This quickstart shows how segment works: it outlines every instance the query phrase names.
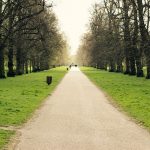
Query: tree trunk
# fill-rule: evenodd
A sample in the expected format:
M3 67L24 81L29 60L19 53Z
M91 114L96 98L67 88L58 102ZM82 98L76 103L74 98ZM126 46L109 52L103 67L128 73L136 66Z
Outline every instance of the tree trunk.
M48 50L46 46L46 42L44 37L42 41L43 50L44 50L40 58L38 58L40 63L39 62L40 66L39 66L41 71L46 70L48 70L50 68L49 63L49 57Z
M0 78L5 78L5 73L4 60L4 46L1 40L1 33L2 35L1 31L2 33L1 28L1 23L0 26ZM0 17L2 14L2 0L0 0Z
M0 46L0 79L6 78L5 73L4 60L4 47L1 43Z
M28 68L28 61L26 59L25 66L25 71L27 75L29 73Z
M14 77L15 75L15 73L13 67L14 66L13 63L13 43L12 39L9 39L9 45L8 58L8 71L7 76L10 77Z
M117 68L116 72L123 72L123 69L122 60L118 58L117 63Z
M7 76L10 77L14 77L15 75L13 68L13 36L12 29L13 31L12 27L13 21L12 14L9 14L9 18L8 23L9 29L11 29L8 40L8 71ZM11 4L10 0L8 0L8 9L11 9Z
M149 79L150 79L150 39L148 29L146 29L144 21L143 6L142 0L137 0L138 8L139 16L140 30L142 42L142 43L140 44L144 46L142 47L146 56L147 70L147 74L146 78Z
M109 72L115 72L116 70L115 62L112 60L110 62Z
M8 71L7 76L10 77L14 77L15 75L14 69L13 66L14 68L13 59L13 51L14 53L13 48L13 37L11 32L9 39L8 40Z
M40 69L41 71L46 70L50 69L49 68L49 63L48 65L49 61L49 58L46 54L46 53L42 55L40 59Z
M30 74L32 71L32 61L30 59Z
M150 79L150 58L148 59L147 60L147 74L146 78L149 79Z
M126 56L125 61L125 70L124 74L129 74L130 72L129 58L128 54L129 55L130 54L126 51L128 51L126 48L125 52L126 50L125 54L125 58Z
M133 52L133 48L130 52L130 58L129 56L130 60L129 58L130 62L130 73L128 74L132 75L136 75L135 61L135 57L134 59L135 54Z
M24 66L23 59L22 56L23 58L22 54L21 50L22 52L20 45L19 47L20 43L18 43L17 51L16 58L16 73L17 75L21 75L24 74Z
M131 45L131 38L129 26L129 22L130 20L128 15L129 11L129 7L127 3L127 0L123 0L123 2L124 8L123 6L124 14L124 33L125 49L125 59L126 67L125 74L133 74L134 76L135 72L135 62L133 52Z
M35 72L36 72L37 68L36 70L36 62L35 58L36 57L32 58L32 71Z
M132 41L132 48L134 52L136 64L137 76L138 77L142 77L144 76L142 68L141 60L141 56L142 54L141 49L137 47L138 41L139 26L138 25L138 17L137 6L135 0L131 0L133 8L134 16L134 31Z
M108 71L107 70L107 63L105 63L104 66L104 70Z
M144 75L142 67L141 59L141 55L139 58L137 55L136 59L137 73L137 77L143 77Z

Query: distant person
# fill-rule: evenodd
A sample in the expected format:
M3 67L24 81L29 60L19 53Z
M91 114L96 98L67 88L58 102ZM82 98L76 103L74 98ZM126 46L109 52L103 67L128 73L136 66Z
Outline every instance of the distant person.
M71 70L72 65L70 65L69 67Z

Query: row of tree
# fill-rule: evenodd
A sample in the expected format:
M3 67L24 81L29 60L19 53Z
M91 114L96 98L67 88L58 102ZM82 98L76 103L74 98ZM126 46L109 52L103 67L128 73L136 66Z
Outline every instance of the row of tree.
M150 0L103 0L103 3L95 4L92 10L92 14L90 20L89 29L85 35L83 36L82 41L77 54L78 61L84 65L91 65L98 68L108 70L112 72L124 72L125 74L136 75L139 77L143 77L144 75L143 71L143 67L147 67L147 74L146 78L150 79L150 31L149 33L150 27Z
M37 71L45 70L49 69L51 65L62 64L66 62L67 54L68 56L67 49L68 47L65 38L61 32L59 31L57 19L54 13L52 4L48 6L44 0L0 0L0 78L5 78L6 76L11 77L17 75L21 75L32 71L36 72Z

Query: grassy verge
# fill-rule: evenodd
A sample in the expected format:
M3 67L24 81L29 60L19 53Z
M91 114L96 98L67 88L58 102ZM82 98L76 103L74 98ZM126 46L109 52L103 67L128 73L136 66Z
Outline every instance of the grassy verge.
M14 136L14 132L10 131L8 131L0 130L0 148L1 150L4 146L5 145L10 141L8 140L13 134Z
M41 103L47 96L51 94L51 93L58 84L65 74L66 72L66 68L64 67L60 67L51 70L37 73L27 74L29 75L18 76L14 78L8 78L5 80L0 80L0 126L17 126L22 124L26 122L31 116L35 109L39 107ZM5 144L8 138L11 134L10 134L5 131L1 131L0 134L0 146L2 147L3 144ZM49 75L53 77L53 81L51 85L49 87L46 83L46 76Z
M139 78L132 76L125 75L117 73L112 73L95 69L94 68L86 67L81 67L81 69L96 85L100 87L110 95L113 99L115 103L131 116L137 120L138 122L142 124L150 130L150 80L146 80L145 78Z

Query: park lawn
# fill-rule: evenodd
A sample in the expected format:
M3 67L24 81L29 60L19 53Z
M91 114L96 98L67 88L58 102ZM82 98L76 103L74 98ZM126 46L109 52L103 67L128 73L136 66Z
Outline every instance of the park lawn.
M0 130L0 149L4 148L4 145L8 144L9 140L9 139L13 134L14 136L14 132L12 131L8 131Z
M145 78L138 78L134 76L122 75L124 74L118 73L112 73L105 71L104 71L89 67L81 67L81 69L97 86L101 88L112 98L115 103L116 104L130 116L137 120L138 122L146 127L150 130L150 80L146 80Z
M32 115L33 113L40 105L48 95L50 95L55 88L64 76L66 73L66 67L60 67L49 70L37 73L27 74L29 75L18 76L14 78L9 78L1 80L0 81L0 127L6 126L16 126L14 127L21 125L27 121ZM8 143L10 139L10 138L16 133L12 131L8 131L0 130L0 149L4 148L4 146ZM46 76L51 76L53 77L53 81L51 85L49 87L46 83Z
M21 124L26 122L29 117L31 117L32 114L35 109L39 107L41 103L47 96L51 94L51 93L58 84L65 74L66 72L66 68L64 67L58 67L60 68L55 68L48 71L45 71L37 73L27 74L29 75L18 76L14 78L9 78L1 80L0 81L0 126L16 126L21 125ZM53 81L51 85L49 87L46 83L46 76L49 75L53 77Z

